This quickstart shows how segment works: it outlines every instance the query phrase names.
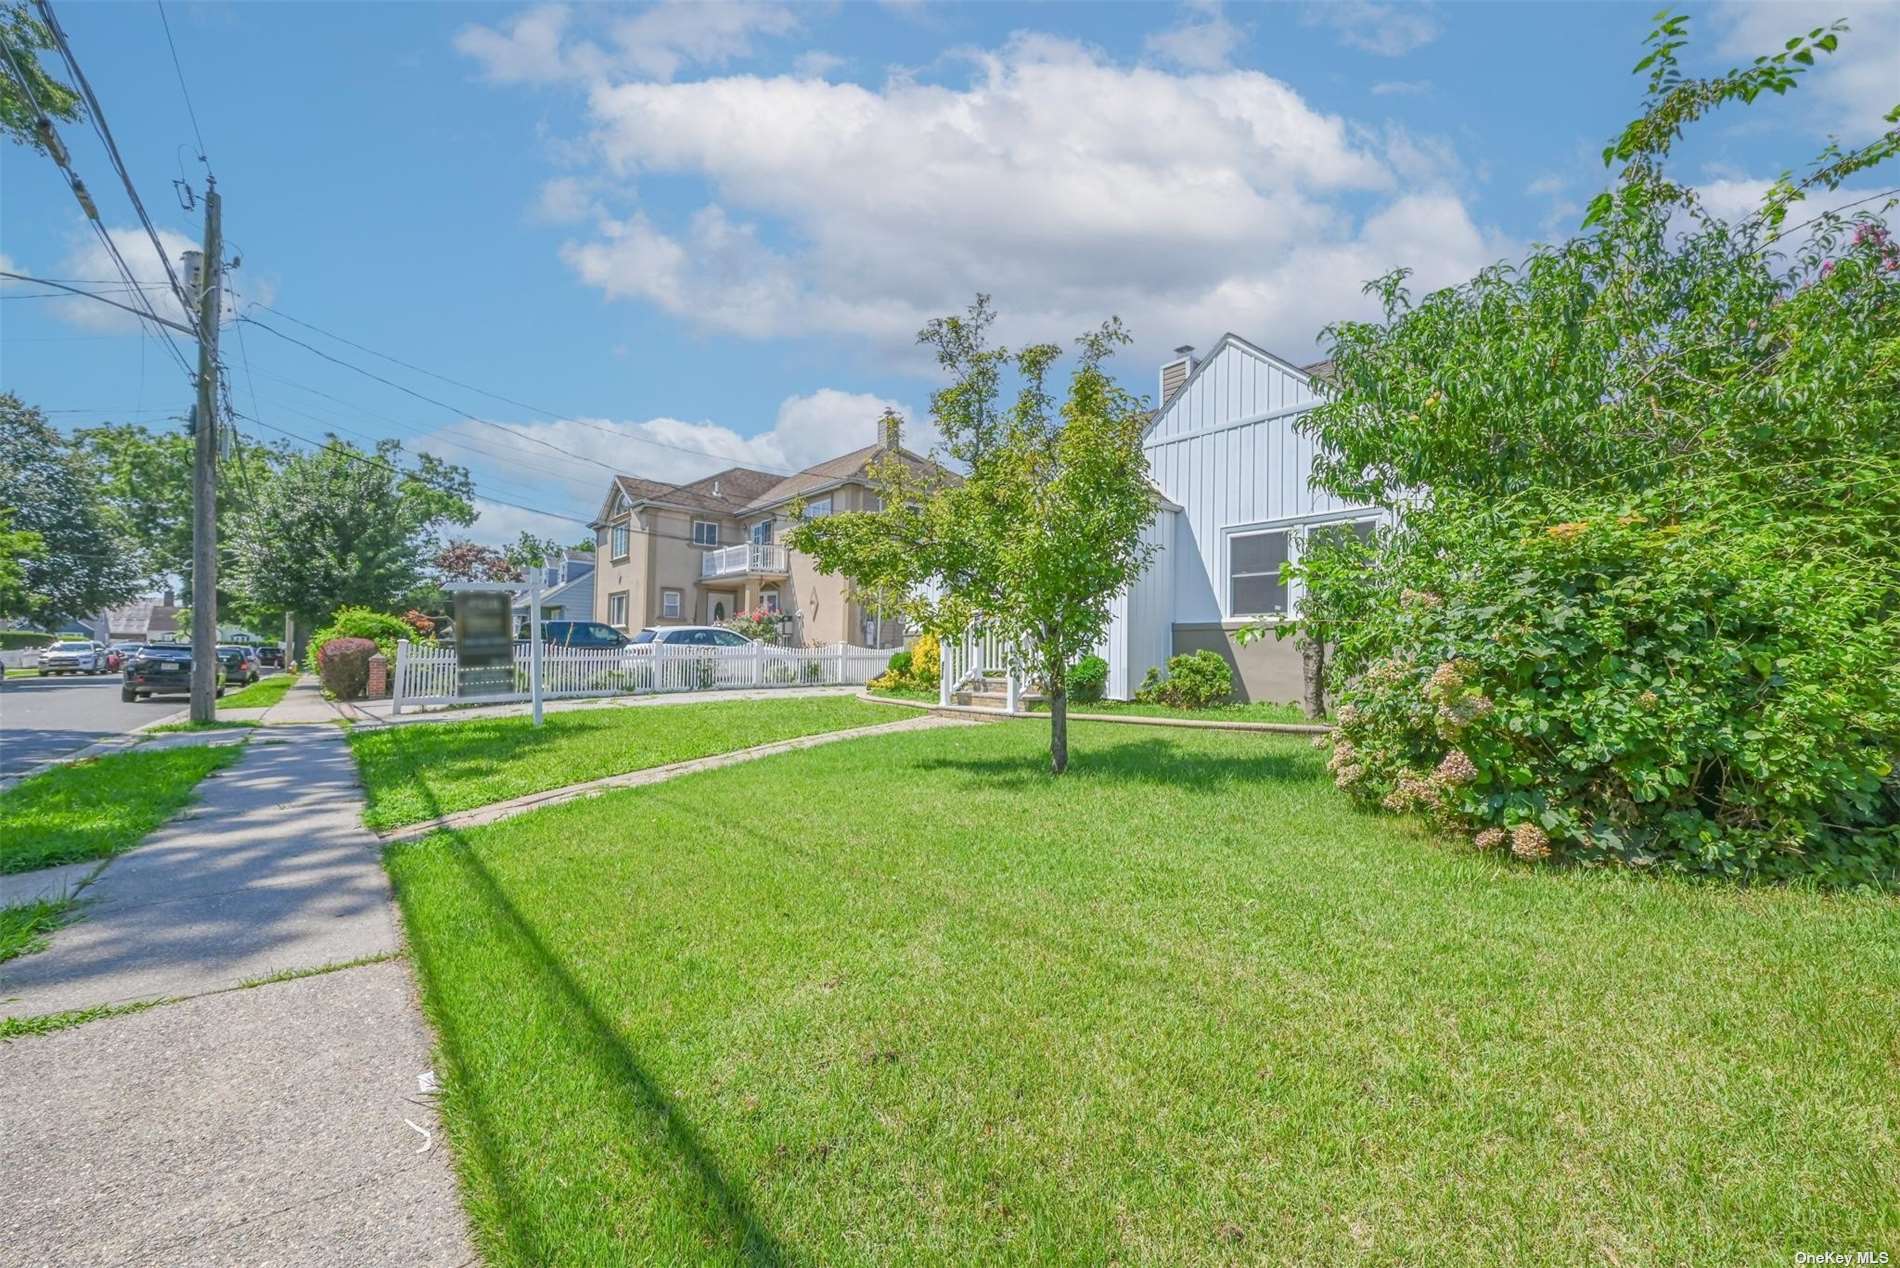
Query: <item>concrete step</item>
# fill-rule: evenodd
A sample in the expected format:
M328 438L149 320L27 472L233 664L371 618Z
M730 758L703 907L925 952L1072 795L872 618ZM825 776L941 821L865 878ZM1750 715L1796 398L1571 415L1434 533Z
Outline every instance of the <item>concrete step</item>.
M993 709L999 711L1007 711L1007 690L966 691L955 693L954 703L971 707ZM1031 693L1024 693L1019 699L1019 704L1024 708L1043 701L1043 696Z

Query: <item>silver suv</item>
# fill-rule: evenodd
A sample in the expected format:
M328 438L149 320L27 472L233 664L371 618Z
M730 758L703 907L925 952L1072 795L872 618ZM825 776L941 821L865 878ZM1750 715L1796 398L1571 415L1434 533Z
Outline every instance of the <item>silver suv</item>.
M41 654L39 662L39 675L82 673L96 675L108 672L107 652L104 646L95 641L70 640L56 643Z

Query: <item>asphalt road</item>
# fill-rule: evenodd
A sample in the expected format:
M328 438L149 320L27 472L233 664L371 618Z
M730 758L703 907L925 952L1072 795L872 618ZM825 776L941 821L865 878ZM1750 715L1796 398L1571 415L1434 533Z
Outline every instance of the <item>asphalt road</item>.
M12 777L47 759L56 757L189 708L185 696L150 697L130 704L120 701L121 675L114 673L105 675L8 678L0 689L0 776Z

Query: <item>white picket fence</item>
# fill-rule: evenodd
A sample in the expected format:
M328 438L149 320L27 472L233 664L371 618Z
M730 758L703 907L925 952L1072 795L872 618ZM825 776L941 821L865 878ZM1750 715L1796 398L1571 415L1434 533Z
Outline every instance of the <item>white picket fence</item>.
M27 669L37 667L42 652L38 649L0 649L0 666L16 669Z
M861 685L885 670L892 652L843 644L817 648L791 648L756 643L737 647L651 645L618 649L587 649L543 646L542 693L543 699L803 686ZM457 694L458 662L454 646L417 645L403 640L398 645L393 688L393 712L421 705L529 700L530 644L524 641L513 644L515 691L467 698Z

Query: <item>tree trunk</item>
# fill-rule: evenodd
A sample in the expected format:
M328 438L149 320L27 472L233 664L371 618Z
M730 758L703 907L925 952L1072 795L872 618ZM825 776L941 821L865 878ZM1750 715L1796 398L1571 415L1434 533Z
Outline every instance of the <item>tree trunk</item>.
M1067 719L1066 712L1067 706L1066 683L1058 683L1050 686L1050 697L1051 735L1050 744L1052 773L1058 775L1064 772L1068 764Z
M1304 633L1299 636L1299 644L1302 657L1303 685L1303 709L1308 718L1320 718L1326 714L1326 648L1322 631L1319 635Z

